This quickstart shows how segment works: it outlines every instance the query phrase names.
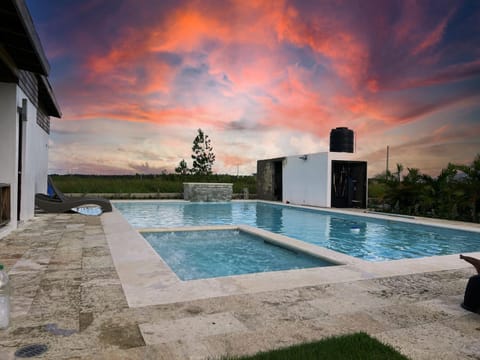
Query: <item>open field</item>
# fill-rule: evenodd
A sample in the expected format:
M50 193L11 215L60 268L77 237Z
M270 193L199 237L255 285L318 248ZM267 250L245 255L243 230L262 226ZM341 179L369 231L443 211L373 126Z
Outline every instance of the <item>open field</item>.
M166 175L125 175L121 176L89 175L52 175L55 184L62 192L69 193L179 193L183 192L183 182L208 182L233 183L233 193L242 193L244 188L248 188L250 194L256 194L256 176L213 175L206 176L190 175L164 174Z

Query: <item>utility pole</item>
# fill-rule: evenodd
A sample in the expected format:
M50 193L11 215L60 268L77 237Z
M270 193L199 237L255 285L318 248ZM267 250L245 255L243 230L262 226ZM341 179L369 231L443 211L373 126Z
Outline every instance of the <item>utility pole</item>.
M386 163L386 177L387 177L389 169L389 145L387 145Z

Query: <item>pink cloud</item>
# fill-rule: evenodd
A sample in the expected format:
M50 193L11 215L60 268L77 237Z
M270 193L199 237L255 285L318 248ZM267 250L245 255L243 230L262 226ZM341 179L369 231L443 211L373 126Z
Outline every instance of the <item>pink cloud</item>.
M475 61L457 64L453 64L438 70L427 76L420 76L408 79L407 78L399 88L410 88L423 87L441 84L447 84L453 82L460 81L480 75L480 60L473 60Z
M219 154L218 159L218 160L222 162L224 166L229 167L247 165L245 164L250 164L256 160L255 158L233 154Z
M301 14L291 6L283 17L281 22L277 25L277 30L279 39L291 42L297 46L308 46L318 54L325 57L330 61L330 65L338 75L348 82L357 87L363 79L364 73L367 65L369 54L368 49L355 32L343 23L321 13L317 15L309 14L305 18L305 14Z
M412 54L416 55L438 44L441 40L444 34L447 25L455 10L451 10L448 14L441 22L428 33L426 35L422 42L418 46L413 49Z
M426 3L406 0L398 2L368 1L356 7L344 2L339 3L280 1L229 1L221 2L193 1L152 4L147 8L129 0L116 4L103 24L85 20L86 27L68 28L72 41L50 46L56 53L56 59L73 61L58 88L65 119L108 119L192 128L208 128L224 136L250 131L264 132L275 131L275 142L293 133L311 138L313 143L328 136L330 129L337 126L351 126L359 134L380 134L398 125L424 121L430 116L443 110L464 106L479 89L462 85L480 74L479 54L463 45L464 52L457 58L445 49L446 36L455 19L457 4L432 12ZM109 7L100 0L74 5L79 15L98 13L90 19L96 19L102 7ZM220 159L226 165L250 161L248 156L227 152ZM257 142L258 154L282 147ZM75 16L69 14L68 21L75 22ZM183 139L173 146L180 149Z

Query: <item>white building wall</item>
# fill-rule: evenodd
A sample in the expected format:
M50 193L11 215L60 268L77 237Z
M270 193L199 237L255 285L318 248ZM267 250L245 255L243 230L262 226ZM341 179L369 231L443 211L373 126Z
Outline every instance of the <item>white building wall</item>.
M283 201L294 204L309 205L323 207L331 207L331 176L332 160L353 160L354 154L348 153L324 152L312 154L290 156L285 159L283 163Z
M47 192L48 163L49 159L49 135L36 123L35 129L35 133L34 140L32 140L32 145L33 151L37 160L36 163L30 166L35 168L35 175L34 194L38 193L42 193L46 194Z
M320 153L316 154L308 154L306 160L301 159L302 155L294 156L290 156L285 159L283 165L283 200L295 204L310 205L314 205L326 207L329 206L325 190L328 186L328 153Z
M18 118L16 106L16 96L17 88L16 84L10 83L0 83L0 174L0 183L5 183L10 184L11 203L10 206L11 212L10 216L11 220L9 224L0 228L0 237L17 227L17 164Z
M21 211L20 216L21 220L26 220L33 217L35 208L34 201L35 194L39 192L46 194L48 168L48 134L36 123L37 115L37 108L27 100L27 121L23 121L23 162L22 183L21 206ZM22 100L27 98L19 88L17 95L17 105L22 107Z
M10 224L0 228L0 238L18 226L17 215L17 203L18 195L17 184L18 164L19 116L16 107L22 107L22 100L28 98L17 85L12 83L0 83L0 183L10 184L11 205ZM36 192L46 193L48 168L48 134L36 123L37 113L37 108L27 99L27 121L23 122L23 139L22 160L23 164L20 221L31 219L35 211L34 198Z

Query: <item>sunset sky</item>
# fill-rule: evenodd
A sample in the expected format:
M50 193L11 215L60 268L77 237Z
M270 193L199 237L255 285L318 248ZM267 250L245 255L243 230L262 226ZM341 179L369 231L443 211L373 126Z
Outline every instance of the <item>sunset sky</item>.
M52 118L49 168L51 173L120 174L172 172L183 157L191 167L191 146L199 127L211 138L216 156L214 173L249 174L256 172L256 160L281 156L328 151L330 129L345 125L356 133L356 158L368 161L369 177L385 170L386 146L390 146L390 170L397 162L435 176L450 162L469 163L480 150L480 1L339 0L333 1L236 0L196 1L164 0L26 0L51 66L50 80L63 113L63 119Z

